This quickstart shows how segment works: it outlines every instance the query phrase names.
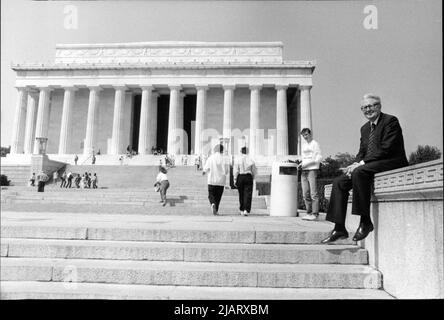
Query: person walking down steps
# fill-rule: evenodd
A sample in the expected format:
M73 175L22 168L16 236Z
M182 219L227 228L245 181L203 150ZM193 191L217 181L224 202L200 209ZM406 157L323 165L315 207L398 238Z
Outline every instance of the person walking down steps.
M154 185L159 187L159 191L160 193L162 206L166 206L166 194L168 187L169 189L170 184L168 180L167 173L167 169L162 166L159 167L159 172L156 178L156 182Z

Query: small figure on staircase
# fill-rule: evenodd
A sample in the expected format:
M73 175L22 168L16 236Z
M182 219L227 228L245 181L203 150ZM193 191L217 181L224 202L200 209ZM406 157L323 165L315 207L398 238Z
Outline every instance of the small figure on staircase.
M74 181L77 188L80 188L81 177L80 174L76 174L75 180Z
M87 178L88 182L88 188L91 188L92 181L92 177L90 172L88 175L87 173L88 180Z
M92 185L93 189L97 189L98 187L98 178L96 173L94 173L94 174L91 180L92 180Z
M53 175L53 179L54 187L57 186L59 176L58 171L54 171Z
M167 172L166 168L162 166L159 166L159 172L156 178L156 182L155 185L159 185L159 191L160 193L162 206L166 206L166 192L170 185L169 180L168 182Z
M85 174L83 174L80 181L80 188L83 189L85 188L86 184L86 179Z
M41 170L37 176L38 188L37 192L44 192L44 188L46 183L49 179L48 175L42 171Z
M67 174L65 170L61 177L61 181L60 188L61 188L65 187L65 183L67 183L66 178L67 180Z
M35 186L35 182L36 178L35 173L32 173L32 175L29 181L30 182L30 186Z
M67 176L66 177L65 188L71 188L72 184L73 175L72 172L68 172Z

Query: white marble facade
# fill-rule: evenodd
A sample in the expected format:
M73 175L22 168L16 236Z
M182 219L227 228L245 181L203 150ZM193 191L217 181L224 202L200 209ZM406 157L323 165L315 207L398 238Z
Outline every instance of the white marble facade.
M36 137L48 137L47 153L60 155L79 154L87 155L100 150L102 154L118 155L124 153L129 144L141 154L150 154L152 147L161 147L170 154L197 154L208 153L210 145L221 138L230 138L230 152L237 153L242 143L248 145L253 155L271 156L294 155L299 151L299 132L302 127L311 127L311 98L312 76L315 66L314 61L286 61L282 59L283 44L279 42L242 43L202 42L148 42L139 43L56 45L55 63L15 63L12 68L17 73L16 86L18 92L11 146L11 154L30 154L37 152L34 141ZM164 122L158 124L158 117L164 117ZM192 136L189 144L185 136Z

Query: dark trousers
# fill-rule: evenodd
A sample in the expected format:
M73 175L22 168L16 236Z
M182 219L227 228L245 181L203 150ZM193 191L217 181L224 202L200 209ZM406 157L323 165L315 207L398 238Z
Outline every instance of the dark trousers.
M161 200L165 202L166 200L166 195L167 189L168 189L170 185L168 180L164 180L160 182L160 186L159 193L160 191Z
M239 207L240 211L244 211L245 209L249 214L251 210L252 195L253 185L253 178L251 174L239 174L236 182L239 195L239 202L240 206Z
M352 172L351 177L343 175L334 179L327 213L326 220L345 225L347 204L349 196L349 191L353 188L352 209L352 214L370 218L370 208L371 190L376 173L399 168L408 164L403 161L390 159L391 160L381 160L368 163L357 168Z
M72 184L72 178L68 178L67 181L66 186L65 184L65 188L71 188Z
M65 179L61 179L61 183L60 185L61 189L63 187L65 187L66 180Z
M224 189L224 186L212 185L208 185L208 197L210 204L215 204L216 211L220 210L219 209L219 206Z
M40 181L39 180L38 185L37 191L40 192L44 192L45 183L44 181Z

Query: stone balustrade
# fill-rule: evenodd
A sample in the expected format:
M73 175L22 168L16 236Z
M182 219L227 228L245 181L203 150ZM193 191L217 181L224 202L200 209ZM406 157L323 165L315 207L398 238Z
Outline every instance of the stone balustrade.
M375 230L360 244L368 250L370 264L382 272L384 280L384 290L398 298L444 298L443 237L443 158L437 160L380 173L375 175L374 190L371 206L371 215ZM359 221L359 216L351 216L351 204L347 210L347 229L352 232L357 228ZM325 197L329 199L331 191L331 185L325 187Z

